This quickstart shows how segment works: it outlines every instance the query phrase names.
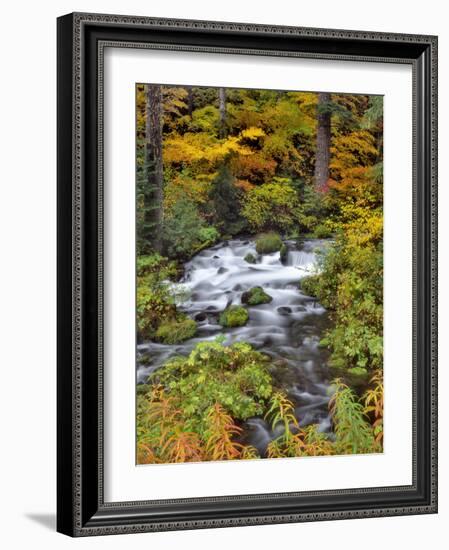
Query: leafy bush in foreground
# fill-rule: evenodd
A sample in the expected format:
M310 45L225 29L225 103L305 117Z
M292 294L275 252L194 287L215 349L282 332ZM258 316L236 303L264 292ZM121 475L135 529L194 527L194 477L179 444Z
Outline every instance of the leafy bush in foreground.
M212 460L257 457L257 451L236 441L242 429L235 422L262 414L272 392L271 377L268 371L268 359L245 342L226 347L218 342L204 342L197 345L188 357L180 357L172 360L152 375L150 380L154 385L149 391L138 393L138 442L139 462L178 462L200 460Z
M203 342L198 344L188 357L181 357L171 360L154 374L154 379L168 389L170 395L180 399L184 413L194 418L193 423L201 423L205 411L217 402L224 407L237 419L244 419L262 413L264 401L271 395L271 377L268 371L268 359L262 354L254 350L249 344L241 343L225 346L218 342Z
M337 379L334 383L334 393L329 402L329 408L334 430L334 435L319 432L316 424L300 428L292 404L284 393L273 389L268 358L244 342L226 347L217 341L199 343L189 356L173 359L151 376L148 385L144 385L138 393L137 433L138 463L177 462L261 458L255 448L239 442L242 431L239 422L254 416L265 416L279 436L270 442L267 449L267 457L272 458L382 452L383 392L382 381L378 374L372 381L373 386L359 399L350 388Z

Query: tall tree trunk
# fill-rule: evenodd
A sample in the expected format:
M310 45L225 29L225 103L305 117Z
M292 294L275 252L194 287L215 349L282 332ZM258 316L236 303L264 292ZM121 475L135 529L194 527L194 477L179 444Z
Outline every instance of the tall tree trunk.
M315 189L322 192L326 190L329 177L330 144L331 134L331 114L328 108L330 101L330 93L318 93L317 120L317 135L316 146L315 169L314 175L315 183Z
M226 88L219 88L219 112L220 120L219 135L221 138L225 138L227 134L226 121Z
M156 251L161 251L162 241L163 172L162 151L162 91L160 85L148 85L146 92L146 155L147 177L148 193L144 194L149 198L149 204L145 204L145 210L146 216L145 225L151 229L148 236L152 243L153 247Z

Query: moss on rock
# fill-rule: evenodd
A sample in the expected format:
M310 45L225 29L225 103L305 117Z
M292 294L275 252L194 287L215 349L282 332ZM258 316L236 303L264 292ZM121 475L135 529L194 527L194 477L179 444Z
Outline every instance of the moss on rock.
M244 258L244 261L251 264L255 264L257 260L256 256L255 256L251 253L247 253Z
M270 303L274 299L270 295L266 293L262 287L256 286L242 293L241 300L242 302L251 306L255 306L261 304Z
M256 250L258 254L267 254L279 251L283 245L282 240L279 234L273 232L262 234L256 238Z
M219 323L224 327L237 327L245 325L248 321L249 317L247 310L243 307L234 305L226 308L221 314L219 318Z
M280 249L280 260L283 264L284 263L287 261L288 253L288 249L287 247L283 242Z

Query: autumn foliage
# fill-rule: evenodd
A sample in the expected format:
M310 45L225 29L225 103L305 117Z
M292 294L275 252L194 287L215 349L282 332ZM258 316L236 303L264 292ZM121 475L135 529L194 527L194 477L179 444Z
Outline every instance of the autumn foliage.
M137 427L137 463L187 462L261 458L258 450L244 443L242 426L247 419L256 416L265 419L277 435L269 444L265 455L271 458L381 452L383 443L383 112L382 97L347 94L322 94L320 102L317 93L269 90L229 89L220 95L217 88L160 86L163 175L157 195L147 182L156 182L154 163L149 159L146 135L148 85L138 84L136 92L137 241L137 339L152 339L158 343L175 344L194 337L197 324L180 311L172 283L179 280L183 264L204 248L237 235L251 235L259 243L257 253L281 252L285 239L326 238L330 240L316 273L298 282L297 291L316 298L329 312L331 323L319 344L330 351L329 365L333 384L329 402L332 434L321 433L316 424L299 426L292 401L277 385L270 372L270 359L243 341L225 347L220 340L197 343L188 357L173 358L153 373L145 384L138 386ZM247 324L248 314L244 304L225 308L218 321L224 329ZM325 137L320 149L328 153L326 185L316 186L317 134ZM318 131L322 119L329 123L328 134ZM155 224L152 215L156 210L162 214ZM161 197L160 204L154 202L154 196Z

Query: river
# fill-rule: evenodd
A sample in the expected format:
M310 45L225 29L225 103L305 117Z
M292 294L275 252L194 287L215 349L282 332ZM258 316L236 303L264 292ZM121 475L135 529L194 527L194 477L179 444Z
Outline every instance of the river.
M259 256L257 264L250 264L243 259L248 252L256 255L254 240L235 239L218 244L201 252L185 265L185 274L180 282L188 297L179 308L198 322L197 336L178 345L168 345L152 342L144 342L138 345L137 383L145 383L148 375L175 355L188 355L198 342L215 339L219 335L224 335L226 344L241 341L248 342L256 349L271 356L274 366L272 373L277 385L285 391L295 407L295 413L300 425L317 424L320 431L329 432L331 427L328 411L329 390L328 353L318 345L324 330L329 323L326 310L313 298L305 295L299 290L298 281L313 272L317 263L316 250L324 248L327 243L323 240L306 240L299 246L293 241L286 241L288 252L286 260L281 262L279 252ZM249 322L244 326L224 330L218 323L218 314L230 304L240 305L242 292L254 286L261 286L274 299L269 303L248 308ZM254 445L263 456L270 440L277 436L263 418L251 418L244 423L243 442ZM152 360L150 365L141 360L147 356Z

